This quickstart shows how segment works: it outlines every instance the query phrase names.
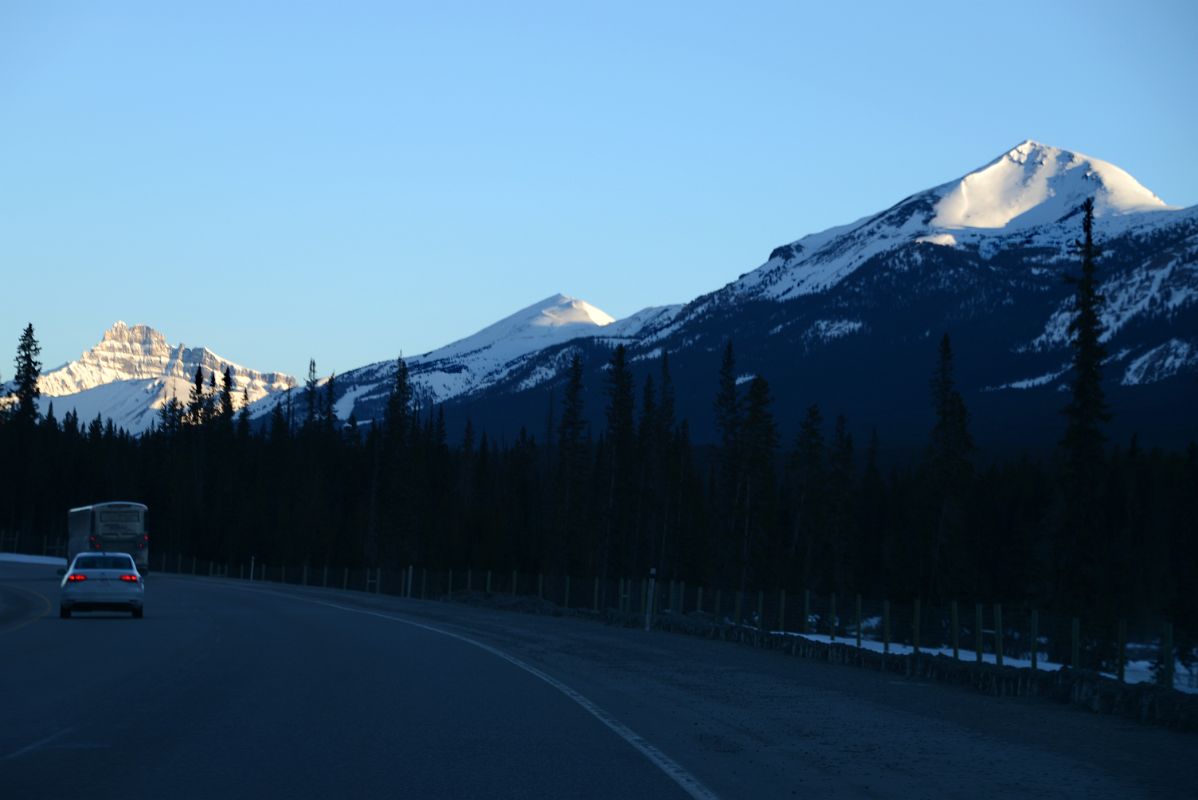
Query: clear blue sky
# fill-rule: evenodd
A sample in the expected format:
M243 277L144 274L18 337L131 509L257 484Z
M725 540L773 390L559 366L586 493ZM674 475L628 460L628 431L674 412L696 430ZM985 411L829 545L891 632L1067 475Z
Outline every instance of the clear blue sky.
M116 319L155 325L172 341L205 346L248 366L302 374L311 355L323 373L441 346L556 291L580 297L620 318L648 305L687 301L757 266L774 246L884 208L908 194L957 177L1028 137L1115 162L1172 205L1198 204L1198 2L887 3L579 3L23 2L8 0L0 11L0 353L13 352L23 324L35 323L47 368L78 356ZM12 378L11 356L0 355L0 376Z

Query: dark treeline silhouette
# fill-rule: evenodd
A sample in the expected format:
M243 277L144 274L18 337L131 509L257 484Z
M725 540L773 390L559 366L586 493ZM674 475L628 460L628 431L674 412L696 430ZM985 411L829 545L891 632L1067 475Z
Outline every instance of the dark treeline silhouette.
M1172 620L1179 631L1198 632L1198 446L1169 451L1104 442L1101 368L1093 246L1087 221L1079 290L1074 393L1061 419L1062 441L1052 457L982 462L970 437L968 409L954 382L954 351L946 334L925 366L935 418L922 458L883 469L878 459L880 431L862 445L850 435L848 420L817 407L785 412L803 420L794 440L781 441L766 376L738 377L731 340L711 370L712 408L720 440L709 446L692 445L686 420L676 418L668 354L638 387L622 344L613 351L602 386L585 386L579 356L549 396L545 429L499 443L467 423L462 440L448 441L442 408L416 408L406 366L400 358L384 418L370 425L339 421L333 409L335 379L319 384L313 363L304 391L276 405L266 425L252 425L230 377L197 372L188 402L166 402L152 431L134 438L107 422L36 414L37 345L31 325L20 339L14 395L0 424L0 529L54 538L64 535L68 507L104 500L137 500L151 507L153 550L219 562L399 567L404 565L608 577L642 576L655 566L662 578L728 590L785 589L945 602L951 599L1022 604L1099 621L1137 614ZM605 409L602 430L586 424L590 404Z
M151 507L154 549L221 562L364 566L426 566L638 578L654 565L663 577L728 589L784 588L909 598L1026 602L1088 616L1133 611L1167 616L1187 631L1198 627L1194 588L1198 583L1198 446L1180 452L1144 451L1133 442L1106 450L1089 470L1089 511L1071 509L1074 475L1065 450L1056 458L975 464L962 400L952 387L952 350L945 336L931 384L938 417L922 461L884 470L877 464L878 436L858 448L843 417L830 421L813 405L793 442L779 442L766 380L760 376L736 386L731 344L714 386L723 439L717 446L692 447L685 422L674 418L668 356L654 379L642 382L635 402L623 351L616 348L602 396L587 395L577 360L544 435L499 444L468 426L462 441L448 442L441 409L413 409L402 361L386 417L377 427L340 423L330 411L328 384L276 409L269 424L258 434L211 376L199 376L190 402L165 404L156 428L137 438L104 421L48 414L38 422L14 410L0 426L0 528L53 538L65 534L66 508L107 499L138 500ZM584 402L603 402L608 408L606 429L592 432L582 421ZM1078 515L1090 526L1077 533Z

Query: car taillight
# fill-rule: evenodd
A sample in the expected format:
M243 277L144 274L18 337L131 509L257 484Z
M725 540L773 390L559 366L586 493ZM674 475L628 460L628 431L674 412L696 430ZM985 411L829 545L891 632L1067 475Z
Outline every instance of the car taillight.
M77 582L81 582L87 580L87 575L80 573L73 573L67 577L68 582L73 583Z
M139 581L139 578L135 575L130 574L120 575L120 580L125 582L136 583Z

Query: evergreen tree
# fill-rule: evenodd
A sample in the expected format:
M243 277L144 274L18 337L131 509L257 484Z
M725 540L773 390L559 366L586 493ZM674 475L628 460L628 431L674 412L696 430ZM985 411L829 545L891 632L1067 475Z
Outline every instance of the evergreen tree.
M222 378L222 384L219 399L219 416L222 422L227 426L231 427L234 417L233 380L230 367L226 366Z
M1083 239L1074 244L1082 259L1081 276L1068 275L1066 280L1076 288L1075 301L1076 312L1068 327L1073 351L1071 397L1063 412L1067 419L1066 431L1061 443L1065 451L1067 466L1072 476L1082 480L1091 477L1102 461L1105 438L1100 426L1110 418L1102 386L1101 367L1107 353L1100 340L1103 332L1100 314L1104 297L1098 293L1097 263L1100 251L1093 238L1093 198L1087 198L1083 205Z
M849 432L846 417L842 413L837 417L828 459L828 539L831 562L831 587L843 596L853 587L852 578L857 568L858 534L856 508L858 504L853 439Z
M318 401L318 381L315 360L310 358L307 377L305 383L305 409L304 428L311 428L315 421L317 415Z
M562 413L558 431L559 482L561 502L559 507L554 557L561 570L568 570L573 555L571 545L581 537L584 509L585 478L588 450L585 439L586 427L584 408L583 363L580 356L576 351L572 356L562 403Z
M202 421L205 423L214 422L217 418L217 405L218 393L216 384L215 371L209 373L207 388L203 395Z
M973 477L972 455L974 444L968 430L968 414L963 398L955 386L953 356L950 338L946 332L940 341L937 367L930 382L935 419L924 463L925 479L931 519L925 529L930 533L928 539L920 543L920 594L933 601L946 600L948 595L969 585L965 560L962 556L966 548L963 538L967 529L965 510Z
M334 371L330 375L325 387L324 398L322 409L322 426L326 432L333 432L337 430L339 426L335 408L335 382L336 376Z
M741 408L737 388L733 345L730 338L725 345L718 377L717 393L714 403L715 424L720 443L718 455L719 471L719 492L716 503L721 524L719 536L712 553L720 563L735 563L735 545L740 508L742 483L740 449Z
M817 588L817 580L824 579L828 572L827 545L825 534L827 462L823 431L823 418L819 407L813 404L808 409L802 423L789 459L790 526L788 561L799 566L799 583L805 587Z
M607 492L605 536L600 551L601 576L605 581L608 576L609 559L615 554L618 559L617 568L622 568L630 558L627 543L623 541L630 526L634 471L632 465L635 455L634 388L632 376L627 364L625 346L621 343L615 349L608 365L607 377L608 403L605 413L607 422L606 438L609 445L609 470ZM613 540L617 535L622 541Z
M19 341L15 362L15 375L14 379L16 403L12 413L12 418L15 422L31 425L37 422L39 415L37 407L37 400L40 395L38 384L42 363L38 360L41 350L40 345L35 338L33 324L29 323L23 331Z
M185 412L183 406L173 393L172 396L160 406L157 423L158 430L166 436L173 436L178 433L182 426Z
M1101 307L1104 299L1098 292L1097 263L1100 251L1093 238L1094 203L1091 197L1083 205L1083 239L1074 245L1082 260L1081 274L1067 276L1066 280L1076 288L1075 301L1076 313L1068 326L1073 352L1071 399L1063 410L1067 421L1065 433L1060 443L1063 454L1063 509L1056 549L1057 595L1061 604L1073 611L1091 610L1106 603L1101 588L1099 543L1103 540L1107 520L1102 516L1099 500L1102 494L1105 469L1103 423L1110 418L1102 386L1101 366L1106 353L1102 343Z
M388 398L384 413L384 423L388 434L392 437L401 437L406 435L410 422L410 417L413 393L409 377L409 370L402 356L397 359L393 383Z
M249 409L250 401L247 388L243 388L243 396L240 409L237 418L237 435L240 440L244 441L248 439L251 430Z
M189 395L186 413L186 423L193 426L199 426L204 420L205 393L203 372L201 367L197 365Z
M758 552L765 534L772 522L775 474L773 461L778 442L777 428L770 408L772 402L768 382L759 374L751 380L746 398L741 443L744 458L743 521L741 527L739 589L748 591L751 573L755 571L760 584L767 565L762 560L762 553Z
M289 438L290 432L290 427L287 415L285 411L283 402L276 402L271 412L270 437L271 441L277 443L281 442Z

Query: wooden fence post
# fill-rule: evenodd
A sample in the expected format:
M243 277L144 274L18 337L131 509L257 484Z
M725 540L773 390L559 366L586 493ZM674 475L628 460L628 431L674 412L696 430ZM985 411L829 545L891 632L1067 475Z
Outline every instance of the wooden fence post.
M832 592L830 599L829 625L830 641L835 641L837 632L837 620L836 597L836 593Z
M492 573L491 569L486 571L485 586L485 590L487 594L490 594L492 590Z
M982 633L984 621L983 616L983 607L981 603L975 603L975 627L974 632L975 660L980 664L983 660L983 633Z
M890 650L890 605L889 600L883 599L883 653L888 654Z
M1038 668L1038 642L1039 636L1038 611L1034 609L1031 612L1031 631L1030 635L1031 653L1031 668L1034 670Z
M1125 667L1126 635L1126 621L1123 617L1118 620L1117 633L1117 680L1121 683L1125 681Z
M916 598L914 601L913 614L913 650L915 654L920 654L920 634L921 614L920 599Z
M1162 665L1161 676L1163 685L1169 688L1173 688L1174 661L1174 643L1173 624L1165 621L1164 625L1161 657Z
M862 645L862 598L859 592L856 596L855 609L855 645L859 650Z
M958 603L954 598L951 602L950 624L952 628L952 648L954 660L959 660L959 628Z
M1074 616L1070 631L1071 649L1072 656L1070 660L1073 669L1082 669L1082 620Z
M996 666L1003 666L1003 634L1002 607L1000 603L996 603L994 607L995 643Z

